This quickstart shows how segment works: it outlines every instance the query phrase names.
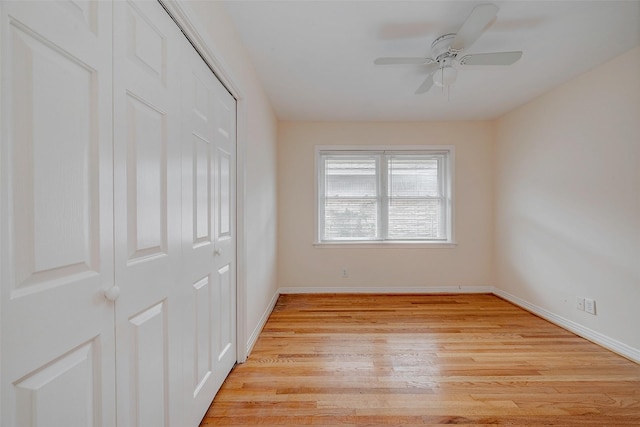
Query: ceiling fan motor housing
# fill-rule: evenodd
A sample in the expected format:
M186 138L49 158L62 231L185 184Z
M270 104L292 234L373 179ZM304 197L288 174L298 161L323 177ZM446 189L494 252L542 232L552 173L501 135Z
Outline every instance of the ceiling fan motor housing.
M432 58L436 60L439 63L448 58L455 58L457 52L452 52L450 49L451 44L456 34L454 33L450 33L441 36L434 40L431 46Z
M441 87L450 85L454 83L457 77L457 71L453 66L454 59L456 58L457 52L452 52L450 48L452 42L456 34L455 33L451 33L440 36L433 42L431 47L433 58L439 65L439 69L434 72L433 77L434 84Z

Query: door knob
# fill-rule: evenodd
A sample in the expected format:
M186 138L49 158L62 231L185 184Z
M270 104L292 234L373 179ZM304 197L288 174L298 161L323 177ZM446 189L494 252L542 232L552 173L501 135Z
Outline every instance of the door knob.
M213 253L214 256L220 256L221 254L221 250L219 249L215 249Z
M104 295L106 299L110 301L114 301L118 299L120 292L120 288L117 286L113 286L104 292Z

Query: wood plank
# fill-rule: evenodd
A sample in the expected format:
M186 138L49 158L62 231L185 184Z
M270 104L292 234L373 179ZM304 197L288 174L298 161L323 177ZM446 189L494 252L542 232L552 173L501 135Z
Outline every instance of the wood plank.
M362 295L324 294L320 295L281 295L247 363L235 367L210 407L200 426L315 425L365 426L488 425L640 426L640 366L531 314L493 295Z

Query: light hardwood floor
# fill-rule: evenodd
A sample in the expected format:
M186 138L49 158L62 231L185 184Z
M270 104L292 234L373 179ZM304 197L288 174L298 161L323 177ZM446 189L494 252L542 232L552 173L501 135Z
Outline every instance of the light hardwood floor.
M493 295L282 295L247 362L234 368L202 421L202 426L326 425L359 426L473 425L640 426L640 366L539 318Z

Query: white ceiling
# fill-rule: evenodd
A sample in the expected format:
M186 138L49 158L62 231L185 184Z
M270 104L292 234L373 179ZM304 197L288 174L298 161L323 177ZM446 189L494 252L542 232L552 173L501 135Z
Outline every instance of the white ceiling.
M226 1L225 5L254 63L260 79L279 118L283 120L352 121L481 120L495 118L570 79L625 52L640 43L640 1L494 1L500 9L496 20L466 53L521 50L525 53L520 61L508 67L467 67L459 70L458 79L448 95L435 85L427 94L413 95L426 76L425 66L409 65L377 66L372 63L375 58L385 56L429 56L432 41L440 35L457 31L475 5L487 2L450 1L328 1L260 1Z

